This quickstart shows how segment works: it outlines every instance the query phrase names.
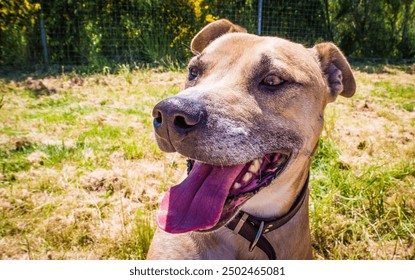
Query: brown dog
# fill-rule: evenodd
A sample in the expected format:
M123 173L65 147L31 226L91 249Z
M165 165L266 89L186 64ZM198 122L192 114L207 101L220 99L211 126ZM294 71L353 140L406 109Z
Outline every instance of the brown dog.
M186 89L175 96L165 99L156 105L153 112L156 137L159 147L166 152L177 152L191 159L188 178L165 194L157 217L158 227L148 254L148 259L307 259L312 257L308 213L308 175L312 157L316 149L324 121L323 112L327 103L334 101L339 94L349 98L354 94L356 85L349 64L339 49L333 43L321 43L310 49L298 44L276 37L261 37L246 33L246 30L226 20L220 20L208 25L196 35L191 44L192 51L196 56L189 62Z

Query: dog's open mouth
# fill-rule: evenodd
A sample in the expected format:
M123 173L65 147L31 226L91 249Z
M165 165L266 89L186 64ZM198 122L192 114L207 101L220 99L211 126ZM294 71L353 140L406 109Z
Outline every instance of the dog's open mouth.
M157 222L160 228L169 233L182 233L196 230L201 231L213 230L225 224L247 200L260 190L266 186L284 169L289 158L289 153L272 153L244 164L221 167L199 162L195 162L187 178L181 183L169 189L163 198L157 218Z

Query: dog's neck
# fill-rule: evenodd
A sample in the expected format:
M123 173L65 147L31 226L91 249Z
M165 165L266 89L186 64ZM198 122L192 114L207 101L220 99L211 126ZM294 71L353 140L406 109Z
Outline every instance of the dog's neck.
M265 235L266 234L282 227L295 217L295 216L301 208L308 194L308 190L309 174L301 190L290 209L285 215L270 219L266 219L253 216L241 211L225 226L234 232L233 233L240 235L250 242L249 251L253 251L256 246L258 247L267 254L268 259L273 260L277 259L277 254Z

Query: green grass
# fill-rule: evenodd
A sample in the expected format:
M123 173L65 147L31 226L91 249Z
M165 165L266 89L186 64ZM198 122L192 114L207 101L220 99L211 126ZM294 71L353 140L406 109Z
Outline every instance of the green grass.
M312 228L315 241L313 244L319 257L331 259L401 258L414 259L413 251L404 257L395 252L391 255L385 254L372 256L370 250L373 241L377 244L391 241L406 244L409 248L413 241L415 229L414 219L415 215L413 194L414 190L415 166L415 159L410 159L390 164L370 165L360 170L360 174L356 175L356 170L338 160L340 152L334 143L324 138L320 143L319 151L313 163L312 174L312 202L311 213L313 224ZM333 217L337 218L334 223L330 221Z
M153 136L151 111L156 102L181 90L185 73L143 69L120 64L115 70L103 69L101 74L62 73L58 75L41 77L22 75L11 76L0 80L0 133L0 259L144 259L155 229L154 216L162 192L180 180L186 168L185 159L176 154L165 154L159 150ZM359 90L352 99L339 98L327 107L325 128L313 162L310 183L311 189L310 218L314 256L318 259L415 259L415 132L414 100L415 76L402 71L385 67L385 71L355 72Z

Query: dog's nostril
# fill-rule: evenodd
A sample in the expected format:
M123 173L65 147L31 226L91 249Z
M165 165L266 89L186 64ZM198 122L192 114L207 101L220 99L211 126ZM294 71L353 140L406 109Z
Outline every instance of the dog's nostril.
M174 119L174 125L179 128L184 129L188 129L193 127L195 125L188 124L186 121L185 117L181 116L176 116Z
M154 118L153 123L154 127L157 128L161 127L162 123L162 116L160 112L158 112L157 115L158 116Z

